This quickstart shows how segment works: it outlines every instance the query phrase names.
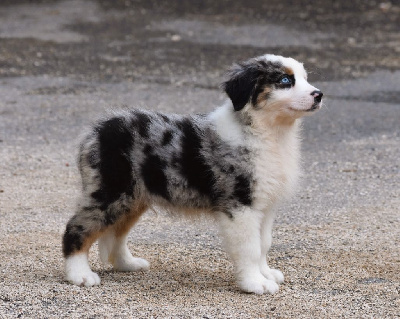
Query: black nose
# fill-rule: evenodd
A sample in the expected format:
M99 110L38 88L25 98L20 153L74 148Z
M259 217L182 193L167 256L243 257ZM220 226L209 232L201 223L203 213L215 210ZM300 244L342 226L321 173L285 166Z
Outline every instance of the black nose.
M311 94L314 98L314 102L316 103L320 103L322 99L323 95L324 94L320 91L318 90L316 90L311 93Z

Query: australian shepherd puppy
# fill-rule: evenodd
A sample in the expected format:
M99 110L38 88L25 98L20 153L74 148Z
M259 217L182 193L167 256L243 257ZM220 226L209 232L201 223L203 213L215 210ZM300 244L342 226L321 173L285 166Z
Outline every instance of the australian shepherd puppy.
M127 237L130 229L147 209L154 207L191 214L204 212L214 217L218 221L225 248L234 265L237 283L241 290L258 294L277 292L284 278L280 270L270 268L267 262L267 254L271 244L271 232L277 204L292 193L300 172L299 161L299 134L300 118L311 114L321 107L322 92L307 82L307 74L302 64L293 59L272 55L265 55L234 65L222 86L229 99L225 104L206 115L173 115L134 109L117 113L94 124L80 145L79 167L82 178L82 194L76 213L68 222L63 239L66 279L76 285L92 286L101 284L99 276L91 271L88 261L88 250L97 239L102 262L111 263L117 271L136 271L149 269L149 263L144 259L133 257L127 248Z

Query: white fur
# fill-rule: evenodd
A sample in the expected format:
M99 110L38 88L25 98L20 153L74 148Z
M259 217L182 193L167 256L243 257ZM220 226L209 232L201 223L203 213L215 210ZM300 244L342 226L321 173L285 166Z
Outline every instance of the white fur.
M281 62L284 66L292 69L295 75L296 80L296 84L292 89L288 90L275 90L271 96L271 100L282 101L290 101L289 106L290 109L301 111L305 111L310 108L310 106L313 102L313 96L309 94L318 89L307 82L307 74L303 66L303 64L291 58L287 58L279 56L273 55L266 55L261 58L265 58L270 61Z
M150 265L145 259L133 257L127 246L127 236L117 239L112 231L109 231L99 239L99 254L101 261L105 264L111 263L116 271L131 271L148 270ZM91 271L88 261L88 257L87 253L77 253L66 258L65 263L66 280L76 285L89 287L91 286L100 285L100 278L96 273Z
M81 285L88 287L100 284L100 280L99 276L95 273L91 271L88 261L88 257L87 253L79 253L73 255L66 258L65 263L66 280L71 282L76 285L83 286Z
M292 194L300 174L300 147L299 134L301 117L320 107L320 103L315 103L313 93L317 89L307 82L307 75L302 64L293 59L272 55L267 55L256 58L277 62L294 73L295 85L278 89L272 85L268 88L268 97L257 101L257 105L252 105L250 100L238 113L230 100L204 118L206 129L212 129L226 143L230 145L227 150L236 150L232 158L245 167L243 171L248 170L252 175L251 205L232 205L229 212L215 211L226 250L234 265L238 286L244 291L258 294L275 293L280 289L278 285L285 280L281 271L268 267L267 256L272 240L272 229L276 208L280 202ZM111 263L116 270L123 271L148 270L149 264L146 260L133 257L127 246L127 234L118 237L110 227L99 240L99 252L101 260L105 263ZM65 267L68 281L78 285L92 286L100 284L100 278L90 270L86 252L67 257ZM249 157L239 157L239 152L245 149ZM189 192L186 188L182 187L178 191ZM153 131L161 132L161 126ZM178 144L174 148L178 150L182 145ZM221 186L226 189L226 183Z
M250 209L244 209L240 212L234 212L234 220L229 219L225 214L221 214L219 219L221 232L227 252L230 256L235 266L237 281L240 288L245 291L260 294L277 292L280 284L285 280L281 271L269 267L267 261L267 254L271 245L272 237L272 227L275 214L275 209L279 202L292 194L296 186L300 171L300 146L299 137L300 122L299 118L305 114L292 112L305 111L312 105L314 98L310 93L317 89L306 81L307 75L302 64L290 58L284 58L277 56L268 55L261 58L279 62L295 71L296 85L291 89L273 91L270 99L264 106L263 112L256 111L249 103L245 108L253 123L250 130L244 132L241 126L238 126L234 116L233 106L229 102L210 114L216 124L217 132L227 141L235 145L244 140L254 155L252 166L255 170L256 182L256 188L254 194L255 201Z
M208 116L208 117L214 125L214 127L219 136L225 141L229 143L233 146L237 146L242 145L245 143L244 139L243 126L238 120L233 110L232 104L228 99L223 105L217 108L212 112Z
M279 284L285 280L281 271L269 267L267 263L267 255L272 239L272 227L275 214L275 208L279 202L293 192L300 172L299 165L299 141L298 136L299 122L287 128L265 126L262 131L252 130L246 133L248 146L256 155L252 164L257 178L254 200L252 208L234 212L234 219L232 220L222 213L219 219L221 232L224 242L225 249L234 263L238 285L243 291L259 294L268 293L275 294L279 289ZM214 115L215 123L220 123L217 115L226 116L223 111ZM228 110L234 110L231 105Z
M99 250L99 254L101 261L105 264L111 263L116 271L132 271L149 270L150 264L145 259L133 257L129 250L127 246L127 236L123 236L119 238L117 238L112 230L110 230L99 239L98 244Z
M235 212L235 219L231 219L224 214L219 216L221 234L223 235L224 245L227 252L235 266L235 271L238 285L244 291L259 294L268 293L275 294L280 288L271 276L267 277L262 274L260 267L261 260L267 257L262 254L261 245L261 234L260 225L263 218L263 213L248 209L242 209L244 210Z
M288 57L284 57L277 55L270 54L266 54L258 58L260 59L264 59L268 61L277 62L281 62L283 65L291 68L297 76L299 76L303 77L307 80L307 74L302 63L292 58Z

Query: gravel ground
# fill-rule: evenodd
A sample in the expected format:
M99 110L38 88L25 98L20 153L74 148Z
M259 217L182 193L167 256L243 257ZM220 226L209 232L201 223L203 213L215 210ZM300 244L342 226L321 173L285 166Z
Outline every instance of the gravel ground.
M315 7L306 1L270 0L266 6L255 0L237 1L138 1L19 1L3 0L0 5L0 311L0 318L341 318L400 318L400 90L398 85L400 77L400 7L398 1L346 1L324 2ZM223 250L214 224L208 220L189 221L149 212L131 232L129 245L134 254L150 261L151 271L140 273L117 273L100 264L95 247L91 250L90 261L103 280L101 286L90 288L72 286L64 281L61 237L68 218L72 215L79 188L79 177L75 162L77 140L85 126L111 107L135 106L182 113L209 111L224 100L218 86L227 67L233 62L267 52L289 55L305 62L311 81L326 93L326 108L304 122L303 163L305 173L300 192L279 211L269 263L284 272L286 280L277 294L257 296L240 292L234 284L233 269Z

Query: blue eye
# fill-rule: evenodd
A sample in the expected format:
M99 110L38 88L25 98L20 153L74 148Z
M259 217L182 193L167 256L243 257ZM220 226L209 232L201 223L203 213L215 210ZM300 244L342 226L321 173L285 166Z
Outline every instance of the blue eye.
M281 84L291 84L291 80L288 76L284 76L280 81Z

